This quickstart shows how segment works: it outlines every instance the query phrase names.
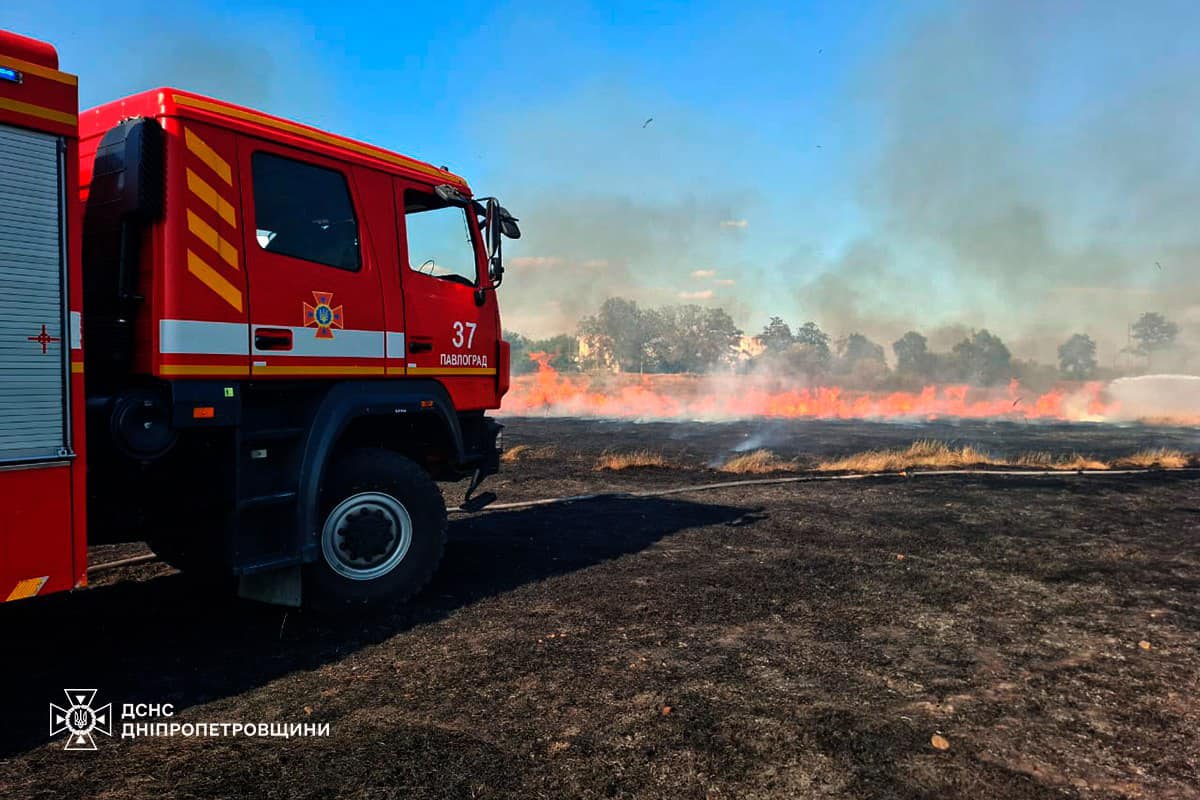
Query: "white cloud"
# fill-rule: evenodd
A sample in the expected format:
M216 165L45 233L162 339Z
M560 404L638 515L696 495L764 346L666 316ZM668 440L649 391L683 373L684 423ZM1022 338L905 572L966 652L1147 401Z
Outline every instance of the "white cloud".
M699 269L691 272L690 274L693 279L701 280L715 277L716 271L712 269Z
M736 285L736 279L718 279L713 281L714 285L726 287Z
M728 229L745 229L748 225L748 221L744 219L730 219L728 220L724 220L720 222L720 227Z
M700 290L702 291L682 292L679 293L679 298L685 300L704 300L712 298L714 294L712 290Z
M562 258L551 256L521 256L507 260L509 266L520 268L546 268L560 266L563 262Z

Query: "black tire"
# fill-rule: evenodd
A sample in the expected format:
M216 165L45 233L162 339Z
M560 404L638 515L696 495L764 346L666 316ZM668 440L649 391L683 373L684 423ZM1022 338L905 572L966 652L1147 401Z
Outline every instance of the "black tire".
M429 475L414 461L384 448L357 448L342 455L327 467L322 496L317 561L304 567L303 598L305 606L330 613L388 605L408 600L427 585L440 561L445 549L447 517L443 496ZM407 546L398 562L376 577L347 577L344 571L366 570L372 562L351 566L346 559L357 554L345 533L354 522L336 526L335 514L350 514L343 521L362 515L378 520L367 535L383 537L383 542L373 538L370 556L386 562L395 557L402 539L403 524L368 498L372 497L385 504L389 499L399 504L408 516L411 528ZM357 511L342 511L356 503L368 503Z

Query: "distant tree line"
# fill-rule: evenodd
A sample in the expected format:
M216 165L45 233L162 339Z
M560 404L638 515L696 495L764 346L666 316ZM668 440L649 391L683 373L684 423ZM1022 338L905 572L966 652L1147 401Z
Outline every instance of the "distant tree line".
M706 372L733 363L742 332L724 309L687 305L642 308L635 301L611 297L603 303L597 313L580 320L577 337L561 335L545 339L530 339L514 332L504 332L512 350L512 371L516 374L533 372L537 365L528 355L545 352L549 357L548 364L558 371L617 369L623 372L669 373Z
M578 331L587 351L580 356L583 368L618 368L624 372L678 373L683 372L707 372L733 362L742 333L727 312L719 308L708 308L696 305L678 305L644 309L634 301L621 298L610 298L603 303L597 313L580 320Z
M557 371L562 372L578 371L580 367L578 359L579 339L566 333L543 339L531 339L513 331L505 331L503 337L510 345L511 374L520 374L533 373L538 367L529 355L535 353L544 353L548 355L548 364Z
M1047 383L1061 377L1082 381L1097 375L1096 343L1088 334L1074 333L1058 347L1058 368L1015 359L1000 337L984 328L973 331L944 352L931 351L926 335L910 330L891 344L894 367L889 366L884 347L857 331L836 339L809 320L793 330L781 317L771 317L759 334L748 341L726 310L695 305L678 305L647 309L626 298L610 298L578 324L578 336L561 335L534 341L511 331L504 334L511 344L513 373L520 374L537 369L529 353L547 353L550 366L559 371L610 369L638 373L702 373L724 368L748 370L769 369L774 373L801 376L811 382L825 381L863 388L907 387L928 383L966 383L985 386L1001 384L1015 378L1034 383ZM1160 314L1148 311L1130 326L1128 353L1148 359L1173 347L1180 329Z

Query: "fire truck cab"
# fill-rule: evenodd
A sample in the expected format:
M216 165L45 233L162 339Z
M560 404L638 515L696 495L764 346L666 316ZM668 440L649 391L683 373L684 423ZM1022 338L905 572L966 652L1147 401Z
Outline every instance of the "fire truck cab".
M80 113L76 157L74 119L35 133L27 115L0 120L0 201L0 285L19 312L0 320L0 371L45 395L0 398L0 457L0 493L25 496L30 476L62 473L20 521L0 528L0 578L12 578L9 552L41 537L52 506L68 516L63 588L85 580L84 511L92 542L143 540L173 566L214 576L237 576L242 595L278 602L340 608L408 597L428 581L443 550L447 511L435 481L472 478L468 495L498 467L499 425L487 416L508 389L508 346L503 340L495 290L502 280L501 236L519 237L516 221L494 199L474 200L464 179L439 167L297 123L178 89L161 87ZM0 66L23 71L19 91L56 68L44 53L40 68L10 38L0 39ZM24 452L40 409L62 415L44 423L63 435Z

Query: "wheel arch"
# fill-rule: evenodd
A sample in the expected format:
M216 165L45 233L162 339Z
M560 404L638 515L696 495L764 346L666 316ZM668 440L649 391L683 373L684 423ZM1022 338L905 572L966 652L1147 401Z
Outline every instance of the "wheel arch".
M320 497L328 466L339 453L360 444L386 447L412 459L426 468L443 466L429 461L429 452L419 450L429 441L435 441L447 458L447 470L463 462L465 457L461 427L451 399L441 383L430 380L354 382L335 385L323 398L314 416L301 463L297 508L299 549L305 561L312 561L319 547ZM417 439L404 439L405 434L419 433ZM388 444L388 438L403 443L399 447Z

